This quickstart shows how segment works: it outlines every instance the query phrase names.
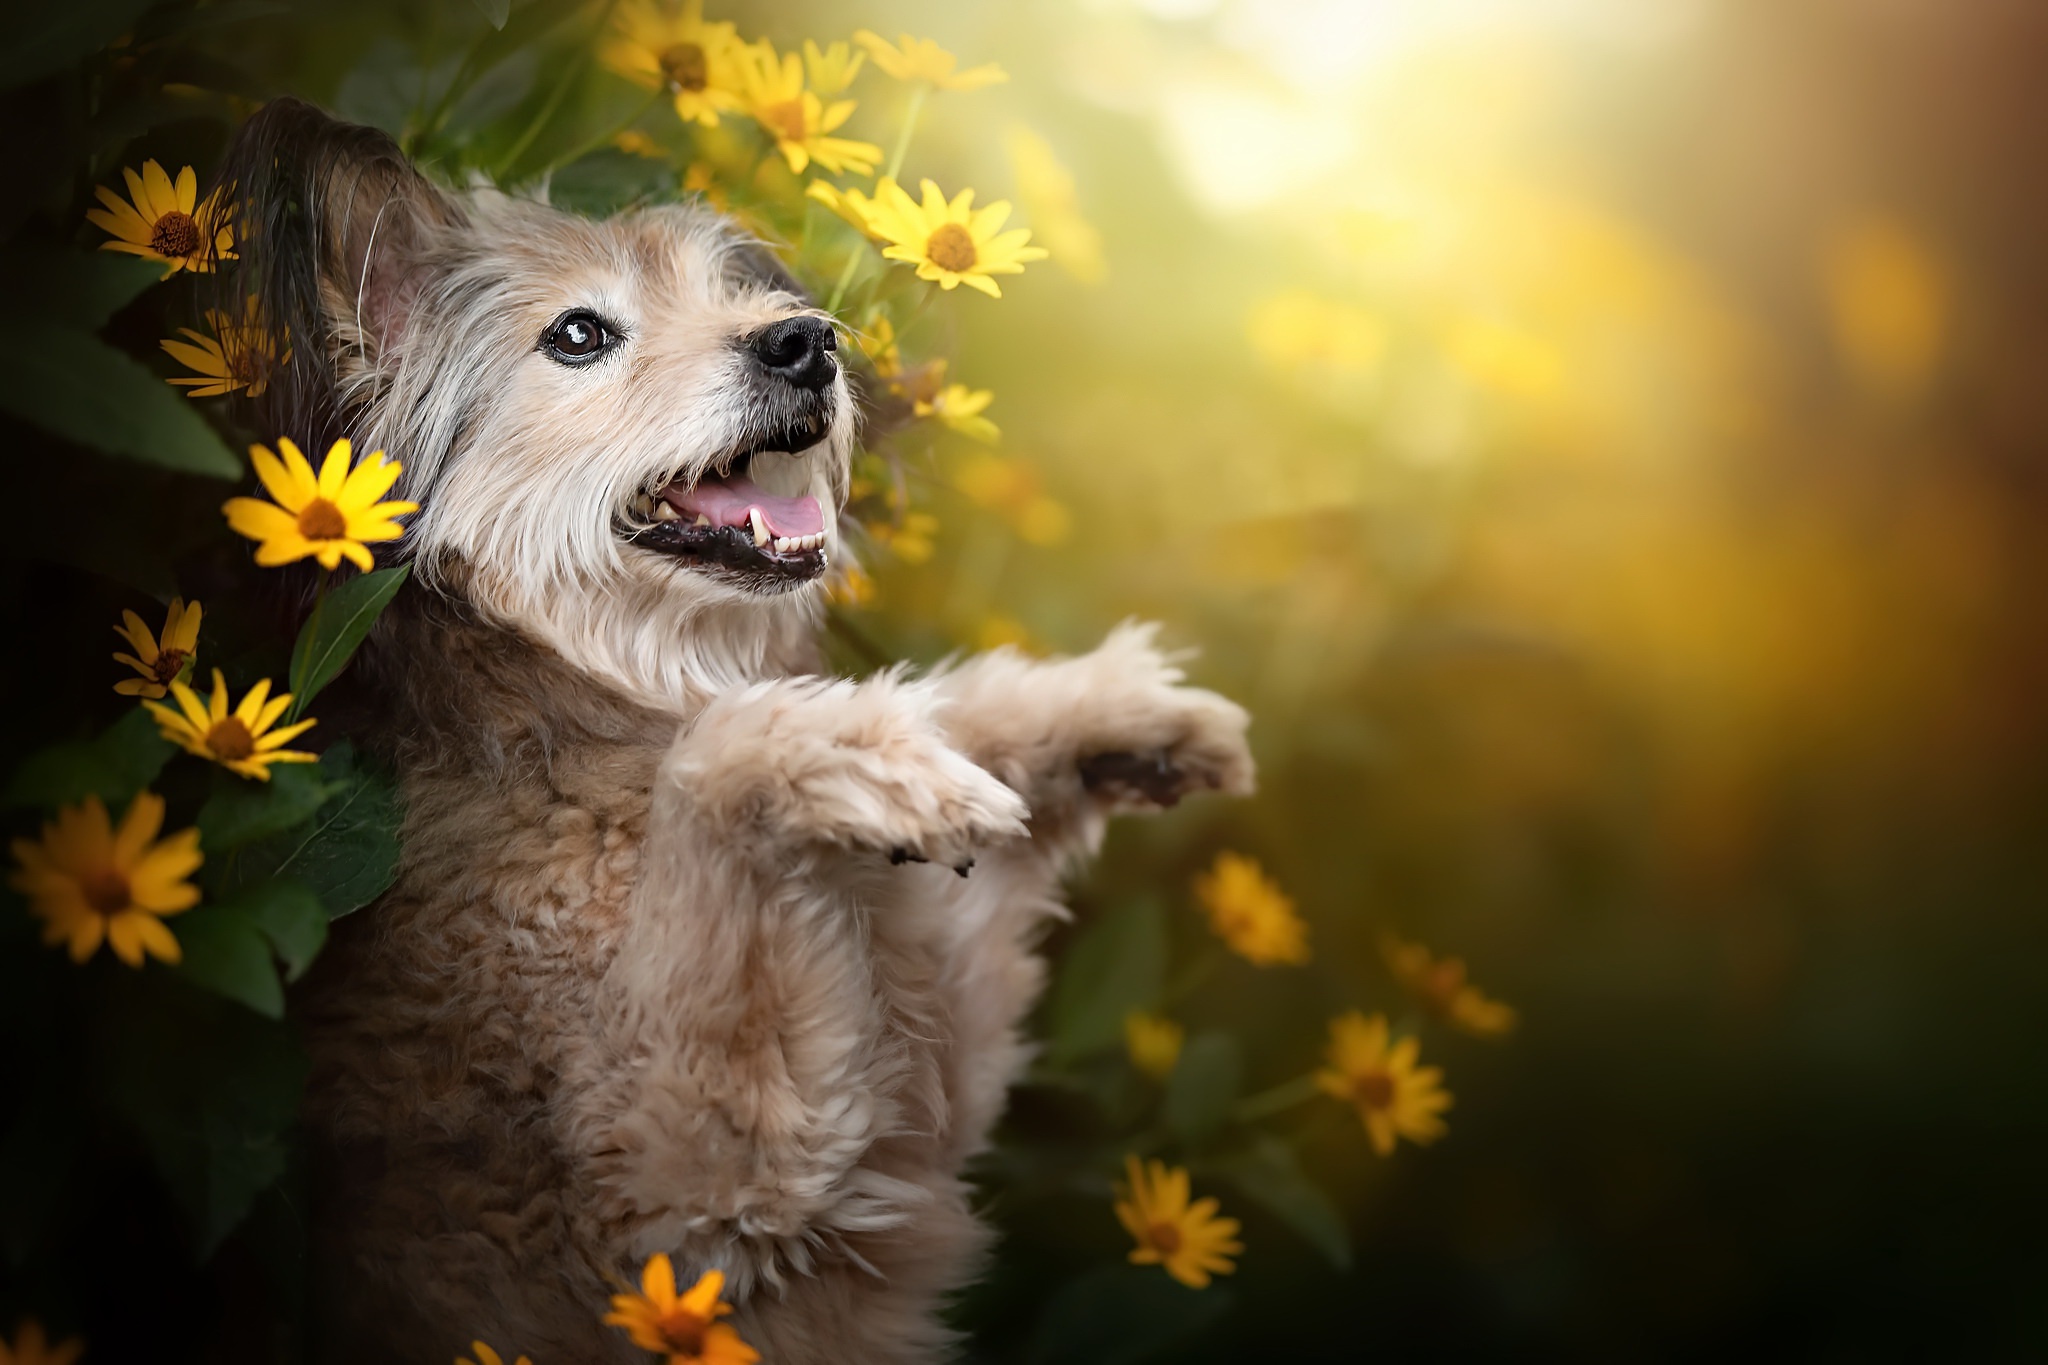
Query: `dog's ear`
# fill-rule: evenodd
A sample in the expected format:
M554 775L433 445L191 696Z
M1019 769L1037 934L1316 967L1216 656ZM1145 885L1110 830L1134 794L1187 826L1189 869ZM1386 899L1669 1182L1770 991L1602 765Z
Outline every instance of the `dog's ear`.
M374 389L406 330L409 312L431 277L431 244L437 232L462 221L460 206L418 171L389 137L379 130L341 122L302 100L282 98L263 106L238 132L216 177L223 203L232 204L236 259L221 267L222 309L237 317L251 297L264 325L290 348L291 361L275 366L259 408L269 433L323 446L346 428L347 409Z

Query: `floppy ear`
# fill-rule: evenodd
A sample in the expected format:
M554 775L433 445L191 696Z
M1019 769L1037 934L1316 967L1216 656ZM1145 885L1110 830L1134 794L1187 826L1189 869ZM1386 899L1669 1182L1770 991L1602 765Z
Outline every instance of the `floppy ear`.
M245 298L255 297L263 323L290 346L291 361L276 366L258 406L270 434L290 436L318 448L345 432L350 410L385 381L388 362L406 329L409 311L430 276L429 254L436 232L460 223L464 215L453 199L424 178L383 131L339 121L300 99L282 98L263 106L238 132L217 175L223 201L233 204L237 259L221 269L222 309L239 318Z

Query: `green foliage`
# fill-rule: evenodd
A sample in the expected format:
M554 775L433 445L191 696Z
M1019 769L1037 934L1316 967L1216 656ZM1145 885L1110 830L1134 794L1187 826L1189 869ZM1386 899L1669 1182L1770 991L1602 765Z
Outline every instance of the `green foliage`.
M326 794L311 819L284 832L253 843L241 850L226 877L226 886L239 887L264 879L289 876L313 891L334 919L352 912L374 900L394 880L400 849L398 837L400 813L395 786L388 777L360 762L352 745L344 741L324 753L317 768Z
M1219 1030L1200 1034L1186 1043L1167 1085L1164 1104L1165 1121L1175 1136L1190 1147L1200 1148L1221 1132L1239 1095L1243 1073L1242 1049L1235 1037Z
M401 565L351 577L320 596L300 632L292 655L289 690L294 697L290 717L302 716L311 700L340 673L370 632L377 619L409 576L411 566Z
M1124 1019L1129 1012L1152 1008L1163 990L1167 956L1167 940L1164 911L1156 901L1144 898L1106 915L1082 932L1070 949L1052 991L1047 1013L1049 1029L1048 1060L1055 1064L1069 1063L1120 1042Z
M184 397L120 351L89 334L54 325L0 329L0 408L56 435L107 454L212 478L231 479L241 472L241 463Z
M177 748L161 737L153 717L138 705L93 739L67 741L36 752L23 761L9 778L4 801L8 808L37 807L47 810L79 802L96 794L116 816L133 796L153 781Z
M1271 1213L1319 1251L1339 1271L1350 1269L1353 1258L1351 1240L1341 1211L1320 1186L1308 1176L1293 1148L1271 1135L1258 1135L1248 1150L1218 1160L1210 1165L1242 1194Z
M1135 1365L1202 1331L1231 1307L1231 1294L1214 1286L1202 1291L1186 1288L1154 1268L1112 1264L1096 1268L1064 1286L1047 1303L1023 1359L1029 1365L1064 1365L1068 1362L1086 1362L1090 1365Z

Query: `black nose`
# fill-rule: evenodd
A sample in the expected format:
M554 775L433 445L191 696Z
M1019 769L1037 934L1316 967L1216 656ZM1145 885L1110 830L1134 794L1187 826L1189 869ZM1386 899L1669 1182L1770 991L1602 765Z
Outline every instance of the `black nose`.
M836 349L836 336L832 327L824 320L809 315L782 319L764 328L751 339L751 351L769 372L798 387L816 391L831 383L837 372L837 365L831 353Z

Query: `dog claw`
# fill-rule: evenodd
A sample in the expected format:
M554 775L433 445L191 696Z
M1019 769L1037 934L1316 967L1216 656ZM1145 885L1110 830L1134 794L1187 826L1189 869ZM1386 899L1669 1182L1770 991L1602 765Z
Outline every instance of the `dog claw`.
M899 866L909 862L925 863L929 860L913 853L907 848L900 845L891 849L889 856L891 864Z
M953 868L957 875L964 879L968 877L975 863L975 858L970 857Z

